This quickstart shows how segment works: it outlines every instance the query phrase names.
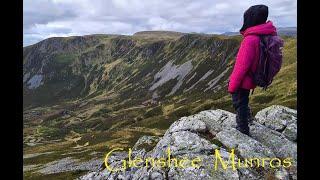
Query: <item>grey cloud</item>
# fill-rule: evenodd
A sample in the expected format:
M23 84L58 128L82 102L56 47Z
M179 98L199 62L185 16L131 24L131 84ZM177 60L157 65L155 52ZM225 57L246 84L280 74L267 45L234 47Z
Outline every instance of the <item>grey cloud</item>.
M37 42L42 39L54 36L61 36L91 34L95 33L132 34L138 31L147 30L167 30L187 32L220 33L227 31L236 31L241 26L243 13L249 6L261 3L269 6L270 19L274 21L277 26L296 26L296 11L297 5L296 0L272 0L268 1L256 0L241 1L227 0L178 0L174 1L170 0L150 0L146 1L138 0L24 0L24 44L29 44Z
M46 0L24 0L23 3L23 23L24 29L29 28L35 25L36 24L45 24L52 21L59 20L67 19L71 19L77 16L77 13L75 8L71 6L73 4L66 4L54 3L54 1Z

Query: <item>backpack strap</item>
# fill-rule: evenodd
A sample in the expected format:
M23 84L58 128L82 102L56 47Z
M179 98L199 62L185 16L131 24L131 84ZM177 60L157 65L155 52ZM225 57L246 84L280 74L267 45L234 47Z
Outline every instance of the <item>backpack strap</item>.
M260 43L266 44L264 42L264 37L267 35L258 35L259 39L260 39L259 44L260 47ZM254 72L252 70L250 66L249 73L248 71L249 76L253 77L254 76ZM261 52L260 51L260 53L261 53Z

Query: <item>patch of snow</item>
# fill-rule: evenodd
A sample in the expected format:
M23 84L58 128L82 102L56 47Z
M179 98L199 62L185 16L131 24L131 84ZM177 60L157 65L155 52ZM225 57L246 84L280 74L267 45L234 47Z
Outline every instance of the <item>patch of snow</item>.
M192 69L193 68L191 60L189 61L188 61L179 66L175 65L170 61L157 73L156 73L154 77L154 81L153 85L149 88L149 91L153 91L155 89L159 87L170 80L173 79L177 78L178 81L176 85L174 86L169 94L169 95L173 94L179 89L182 84L184 79L186 76Z
M27 83L29 89L35 89L41 85L42 85L42 83L43 75L39 74L39 75L37 74L33 76Z

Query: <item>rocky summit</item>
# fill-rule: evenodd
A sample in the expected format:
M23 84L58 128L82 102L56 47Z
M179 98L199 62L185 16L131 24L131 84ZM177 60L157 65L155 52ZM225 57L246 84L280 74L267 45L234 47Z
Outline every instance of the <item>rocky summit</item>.
M196 157L200 158L202 162L195 166L189 166L185 168L174 166L167 167L159 166L144 166L142 161L135 167L131 167L120 171L114 172L109 171L104 165L98 170L90 172L80 177L81 180L120 179L132 180L143 179L226 179L238 179L242 180L251 179L277 179L282 180L297 179L297 144L296 140L297 134L297 111L283 106L273 105L258 112L255 116L253 123L250 124L251 136L243 134L235 129L235 114L220 109L214 110L208 110L189 116L181 118L173 123L161 138L153 136L142 136L132 148L131 160L137 157L143 159L150 157L156 158L165 157L169 146L171 151L170 158L183 158L192 159ZM128 160L128 153L124 152L114 152L107 160L108 166L113 168L122 166L122 162ZM250 164L250 166L245 166L245 161L251 158L256 158L260 160L260 164ZM230 164L230 158L233 153L237 168L233 169ZM261 165L262 159L269 159L263 166ZM229 163L224 169L222 162ZM214 152L219 152L218 156Z

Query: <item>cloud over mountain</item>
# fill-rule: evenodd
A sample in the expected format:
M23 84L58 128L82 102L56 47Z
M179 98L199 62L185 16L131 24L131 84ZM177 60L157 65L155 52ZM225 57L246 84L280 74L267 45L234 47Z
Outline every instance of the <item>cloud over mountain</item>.
M263 3L269 6L269 19L273 20L277 26L296 26L296 18L297 0L271 0L267 2L254 0L237 2L233 0L201 0L197 1L189 0L178 0L174 1L168 0L150 0L146 1L138 0L38 0L28 0L23 2L24 8L23 12L24 18L24 46L32 44L49 37L79 35L101 33L105 34L109 33L116 34L133 34L134 32L146 30L166 30L186 32L220 33L228 31L237 31L241 25L243 12L250 6L256 4Z

